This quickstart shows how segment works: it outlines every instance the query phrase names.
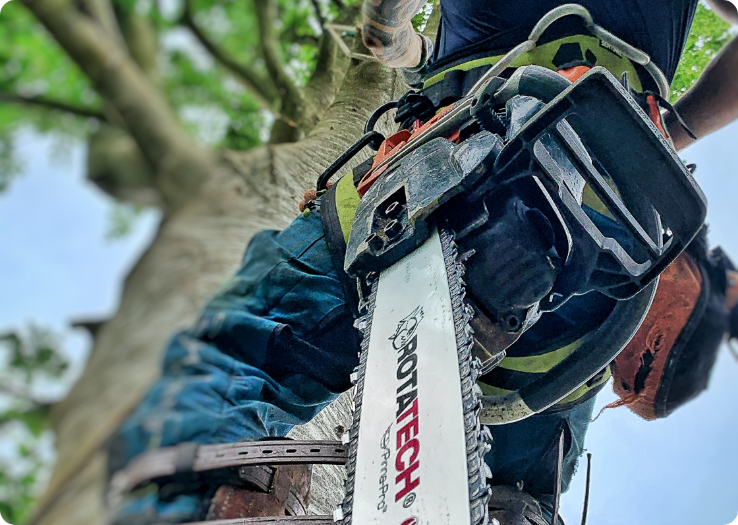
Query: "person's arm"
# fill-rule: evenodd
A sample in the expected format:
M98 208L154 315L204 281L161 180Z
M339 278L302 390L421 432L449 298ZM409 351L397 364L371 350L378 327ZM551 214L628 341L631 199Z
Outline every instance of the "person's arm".
M709 64L698 80L674 105L676 110L691 130L699 139L727 125L738 118L738 38L733 38ZM684 149L696 140L689 137L671 113L666 113L665 122L677 150ZM738 11L734 5L726 0L707 0L716 13L730 23L738 24Z
M416 66L420 63L423 52L423 41L420 35L415 32L411 22L414 15L419 11L425 0L364 0L363 31L363 42L380 62L389 67L398 68L411 68Z

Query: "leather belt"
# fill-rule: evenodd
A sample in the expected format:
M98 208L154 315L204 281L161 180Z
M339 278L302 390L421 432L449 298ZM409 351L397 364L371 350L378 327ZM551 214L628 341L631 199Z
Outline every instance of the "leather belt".
M252 468L256 466L295 464L321 464L344 465L348 458L348 447L337 441L303 441L278 440L274 441L245 442L211 445L201 445L194 443L182 443L176 446L163 448L141 454L133 459L126 468L115 473L111 479L107 503L114 508L127 493L152 481L182 474L194 474L240 467L237 474L239 478L262 489L268 489L273 473L272 469ZM269 521L241 521L245 523L272 523Z

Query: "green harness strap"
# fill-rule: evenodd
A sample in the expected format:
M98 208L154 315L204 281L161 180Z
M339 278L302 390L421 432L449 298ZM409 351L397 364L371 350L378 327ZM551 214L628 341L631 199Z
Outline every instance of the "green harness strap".
M350 173L341 178L336 185L335 198L335 205L338 218L345 242L347 243L354 219L360 200L360 196L353 183L353 175Z
M589 35L574 35L552 41L536 47L513 62L510 68L515 68L530 65L538 65L555 71L559 69L554 62L562 46L568 44L579 45L582 57L595 58L595 63L590 65L602 66L609 70L616 78L622 78L623 74L626 74L631 87L636 91L643 92L643 87L635 67L632 62L610 46L596 37ZM494 65L506 55L499 55L469 61L449 68L433 76L426 80L423 87L426 88L442 80L448 72L455 70L467 71L481 66Z

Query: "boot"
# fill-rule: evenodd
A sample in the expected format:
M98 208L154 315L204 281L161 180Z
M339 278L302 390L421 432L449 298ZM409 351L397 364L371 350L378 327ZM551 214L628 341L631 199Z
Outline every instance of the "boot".
M206 519L208 521L241 518L281 516L302 516L307 514L309 498L311 470L310 465L282 465L277 467L250 467L253 472L251 483L255 490L227 485L220 486L213 497Z

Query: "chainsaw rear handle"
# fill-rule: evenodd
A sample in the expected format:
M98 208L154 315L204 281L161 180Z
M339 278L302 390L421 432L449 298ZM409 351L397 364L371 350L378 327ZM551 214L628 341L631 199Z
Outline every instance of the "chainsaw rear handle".
M327 185L331 177L335 174L347 163L361 151L364 147L369 146L376 151L384 140L384 136L380 133L376 131L370 130L363 135L358 141L353 144L325 170L318 179L316 185L317 191L321 191L327 189Z
M493 184L504 184L519 177L524 170L536 169L542 171L547 184L567 222L585 243L580 251L580 260L571 262L587 268L585 276L593 288L616 299L625 299L632 296L653 280L684 250L703 224L707 208L705 196L672 147L625 88L604 68L596 66L530 118L507 144L495 161ZM591 188L604 207L627 232L633 247L626 250L624 244L608 238L598 230L583 210L572 187L586 184ZM659 224L650 229L646 225L655 215ZM602 115L607 115L607 127L602 124Z

